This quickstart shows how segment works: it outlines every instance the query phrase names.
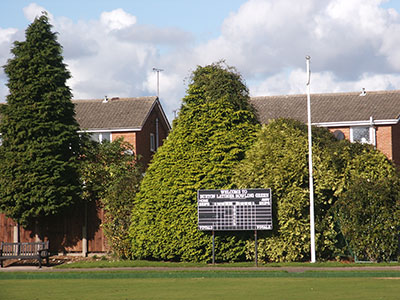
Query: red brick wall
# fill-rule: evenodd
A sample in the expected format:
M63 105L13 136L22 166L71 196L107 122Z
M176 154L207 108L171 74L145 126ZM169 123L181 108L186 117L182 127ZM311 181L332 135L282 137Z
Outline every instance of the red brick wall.
M392 158L395 164L399 166L400 166L400 123L397 124L392 126Z
M167 126L158 107L157 105L151 113L143 127L141 131L137 133L136 140L136 145L137 153L142 156L141 162L146 168L153 157L154 152L150 151L150 133L156 134L156 119L158 119L158 133L159 137L158 144L160 146L162 145L163 141L167 136L169 132Z
M400 165L400 124L395 125L376 126L376 149L380 150L384 154L390 159L394 161L398 165ZM350 127L346 127L338 128L328 128L332 133L337 130L341 130L344 134L346 139L350 141Z
M392 134L392 128L391 124L386 126L376 126L376 148L382 152L384 154L390 159L392 160L393 159L393 155Z
M167 124L165 123L162 115L157 105L149 116L141 131L135 132L112 132L112 140L116 140L118 138L123 137L125 141L126 141L133 145L135 150L135 154L140 157L140 161L146 169L151 160L154 152L150 151L150 133L154 134L156 137L156 119L158 119L158 137L159 135L158 145L161 146L164 140L167 136L169 132Z
M113 141L121 137L127 142L131 144L131 145L135 147L136 145L136 132L113 132L112 135L112 141Z

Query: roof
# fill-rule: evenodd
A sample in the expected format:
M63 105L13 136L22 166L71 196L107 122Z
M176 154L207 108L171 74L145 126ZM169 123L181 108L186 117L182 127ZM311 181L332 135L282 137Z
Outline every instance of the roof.
M159 103L158 98L154 96L154 97L119 98L110 98L107 102L103 99L83 100L72 100L75 105L76 119L82 130L129 130L140 130L144 124L151 111L155 105L159 105L168 127L169 123L167 120Z
M395 124L399 121L400 115L400 90L394 90L392 91L382 91L366 92L365 96L360 96L360 92L346 93L312 94L310 98L311 100L311 109L312 123L317 125L326 126L336 126L356 124L362 125L362 123L370 122L371 116L376 124ZM285 95L283 96L274 96L252 97L250 101L257 111L259 120L262 124L266 124L270 119L285 118L289 118L298 120L307 123L307 95Z

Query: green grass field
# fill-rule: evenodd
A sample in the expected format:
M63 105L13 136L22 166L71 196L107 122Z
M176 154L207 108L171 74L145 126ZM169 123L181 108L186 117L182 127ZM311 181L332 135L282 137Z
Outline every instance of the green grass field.
M316 271L300 273L253 271L165 271L161 272L151 271L142 272L136 271L124 271L76 272L0 272L0 299L5 300L31 299L35 300L62 299L98 300L103 299L399 299L400 291L400 272L392 271L375 272L371 271L340 271L332 272Z
M119 268L130 267L194 267L198 268L205 267L211 267L214 265L204 263L180 262L147 261L143 260L118 260L96 259L89 260L59 265L55 268L106 268L115 267ZM400 263L396 262L388 263L352 263L330 262L319 262L312 264L308 262L290 262L286 263L272 263L264 264L260 263L259 266L274 267L312 267L316 268L321 267L354 267L377 266L399 266ZM242 267L255 267L255 262L235 262L233 263L220 263L215 265L217 267L231 268Z

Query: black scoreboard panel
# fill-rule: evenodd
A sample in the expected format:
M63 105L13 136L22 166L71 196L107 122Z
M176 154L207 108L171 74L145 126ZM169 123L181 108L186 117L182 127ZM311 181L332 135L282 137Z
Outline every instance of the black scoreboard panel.
M270 189L238 189L236 190L199 190L197 195L198 203L198 226L200 230L230 231L249 230L272 230L272 198Z

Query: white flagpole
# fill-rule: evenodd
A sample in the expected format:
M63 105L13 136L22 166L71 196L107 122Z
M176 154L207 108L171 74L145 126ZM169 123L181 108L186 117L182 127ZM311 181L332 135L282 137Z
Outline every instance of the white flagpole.
M316 263L315 252L315 232L314 209L314 198L313 177L313 173L312 150L312 141L311 118L311 113L310 90L310 56L306 56L307 76L307 103L308 125L308 144L309 156L308 154L309 162L309 181L310 203L310 224L311 246L311 263Z

